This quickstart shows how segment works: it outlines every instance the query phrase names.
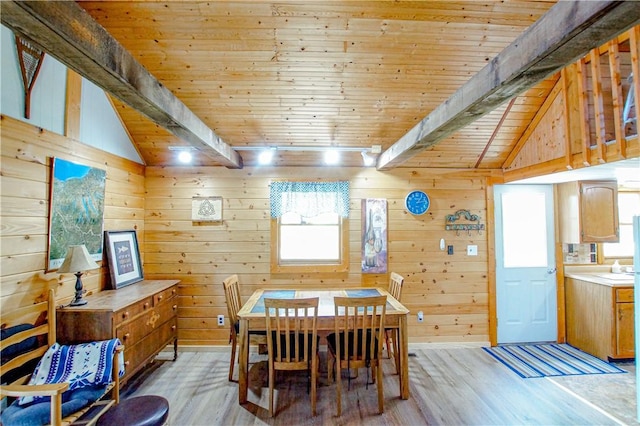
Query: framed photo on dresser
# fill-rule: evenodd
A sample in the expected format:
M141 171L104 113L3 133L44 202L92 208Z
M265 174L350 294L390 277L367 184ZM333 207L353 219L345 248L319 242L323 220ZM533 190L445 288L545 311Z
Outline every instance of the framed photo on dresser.
M111 284L111 289L117 289L137 282L143 280L143 271L140 256L136 232L135 230L126 230L124 231L105 231L106 251L110 274Z

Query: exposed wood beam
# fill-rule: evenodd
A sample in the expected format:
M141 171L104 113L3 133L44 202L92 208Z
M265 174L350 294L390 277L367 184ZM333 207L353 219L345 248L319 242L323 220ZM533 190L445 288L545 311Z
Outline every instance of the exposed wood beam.
M640 22L640 8L636 1L560 1L452 95L393 145L380 155L377 164L378 170L387 170L399 165L482 116L576 60L587 54L592 49L601 45Z
M21 36L32 41L56 59L157 123L199 150L229 168L242 168L242 157L227 144L152 75L101 26L87 13L73 1L48 2L40 1L2 1L0 15L2 23Z

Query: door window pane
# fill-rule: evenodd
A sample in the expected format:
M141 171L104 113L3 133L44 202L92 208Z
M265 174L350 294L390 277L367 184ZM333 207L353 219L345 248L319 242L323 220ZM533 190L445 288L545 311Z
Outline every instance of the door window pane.
M544 193L529 193L523 194L507 192L502 194L503 254L504 268L527 267L546 267L548 262L547 249L546 210Z

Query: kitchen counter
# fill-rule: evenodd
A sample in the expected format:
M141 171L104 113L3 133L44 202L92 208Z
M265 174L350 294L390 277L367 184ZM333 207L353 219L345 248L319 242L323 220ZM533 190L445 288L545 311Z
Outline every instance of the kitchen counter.
M599 273L593 272L595 273L565 273L565 277L572 278L592 283L613 287L624 287L633 286L633 280L634 278L632 273L620 273L616 274L608 272L609 273L603 272Z

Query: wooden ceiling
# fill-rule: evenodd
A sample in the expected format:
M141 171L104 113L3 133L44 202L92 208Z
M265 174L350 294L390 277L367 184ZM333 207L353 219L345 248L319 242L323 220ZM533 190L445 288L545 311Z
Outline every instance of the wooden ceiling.
M227 143L239 151L245 166L255 165L257 152L238 150L245 146L343 146L369 148L375 144L387 149L491 60L556 2L552 1L411 1L323 1L267 2L252 1L158 2L83 1L78 3L156 77ZM506 105L403 164L407 167L430 167L499 168L551 89L552 81L546 81L518 98L499 129ZM116 100L117 108L147 165L176 165L175 154L167 147L187 144ZM283 166L317 166L323 163L318 151L278 151L273 164ZM361 153L343 153L341 165L362 166ZM198 155L196 164L217 164L204 155ZM484 159L478 160L488 145Z
M244 166L256 165L258 151L245 151L244 147L309 147L328 146L369 148L380 144L384 152L401 139L492 60L557 2L553 1L355 1L282 1L278 2L256 1L84 1L76 2L162 84L225 143L238 153ZM554 74L454 133L403 161L398 167L500 168L552 88L558 75ZM192 145L113 97L113 102L147 166L177 165L175 153L168 147ZM275 157L275 166L322 166L320 152L278 150ZM360 152L343 152L341 166L362 166ZM226 165L215 157L196 151L195 165Z

